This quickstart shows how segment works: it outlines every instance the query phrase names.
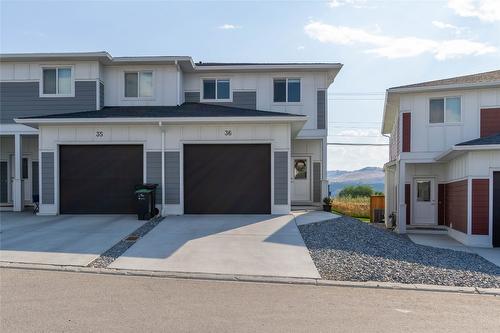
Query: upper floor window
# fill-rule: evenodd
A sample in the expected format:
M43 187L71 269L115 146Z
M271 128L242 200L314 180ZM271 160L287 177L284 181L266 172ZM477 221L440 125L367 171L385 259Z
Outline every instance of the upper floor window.
M72 94L72 67L53 67L51 68L42 68L42 94L44 95L67 96Z
M273 79L273 90L274 94L273 100L275 103L284 102L300 102L301 96L301 83L300 79L290 78L282 78L278 79Z
M204 100L230 100L230 79L203 79L203 96L202 94Z
M125 97L129 98L146 97L153 97L153 71L141 71L139 72L125 72Z
M430 100L429 115L429 123L456 123L461 122L461 101L460 97L448 97L444 98L434 98Z

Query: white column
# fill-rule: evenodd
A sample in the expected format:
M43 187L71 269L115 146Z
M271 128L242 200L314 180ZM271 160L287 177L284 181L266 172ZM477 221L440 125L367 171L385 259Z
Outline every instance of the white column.
M399 161L398 166L398 207L397 226L396 231L399 233L406 233L406 207L405 198L406 168L406 163L403 161Z
M24 210L24 205L22 177L22 139L21 134L15 134L15 146L14 169L14 176L12 185L13 203L13 210L18 212Z
M162 202L161 215L164 216L167 214L166 209L166 199L165 194L166 196L165 167L165 137L166 133L165 132L165 128L161 126L161 122L160 124L161 130L161 169L162 167L161 173L161 177L162 187L161 185L162 193Z

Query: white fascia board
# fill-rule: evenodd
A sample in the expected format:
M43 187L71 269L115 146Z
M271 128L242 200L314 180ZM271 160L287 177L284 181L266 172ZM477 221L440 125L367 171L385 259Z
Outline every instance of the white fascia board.
M38 134L38 130L28 126L20 124L0 124L0 134L3 135L24 134Z
M79 52L57 53L6 53L0 54L0 61L37 61L48 60L71 59L83 59L106 58L109 62L112 58L111 55L105 51L98 52Z
M243 70L312 70L316 69L321 70L340 70L343 65L335 63L333 64L311 64L304 63L300 64L276 64L268 65L264 64L246 65L224 65L202 66L195 66L195 70L201 72L226 71L235 70L239 71Z
M120 118L116 117L112 118L65 118L43 119L32 118L30 119L14 119L16 123L21 124L49 125L66 124L94 124L99 123L114 124L122 124L126 123L133 124L154 124L161 122L166 125L171 124L194 123L266 123L270 122L275 123L286 123L290 122L295 123L305 123L308 119L306 116L298 118L299 117L288 117L282 116L272 117L266 116L268 117L192 117L188 118L184 117L152 117Z
M478 88L489 87L495 87L500 86L500 80L495 80L497 81L473 83L459 84L440 85L432 86L411 87L405 88L390 88L387 90L388 92L401 93L422 92L431 91L466 89Z
M473 151L496 150L500 150L500 144L495 144L491 145L483 145L455 146L448 150L442 153L435 157L435 161L448 161L457 157L469 151Z

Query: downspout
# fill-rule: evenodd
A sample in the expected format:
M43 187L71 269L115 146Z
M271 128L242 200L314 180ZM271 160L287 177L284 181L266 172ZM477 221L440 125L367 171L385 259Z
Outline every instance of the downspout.
M180 84L180 74L179 65L177 60L175 60L176 70L176 96L177 106L181 105L180 104L180 93L181 89Z
M165 181L165 132L165 127L163 126L161 121L159 121L159 125L161 132L161 181L162 203L161 212L161 216L165 216L166 215L166 211L165 186L166 186Z

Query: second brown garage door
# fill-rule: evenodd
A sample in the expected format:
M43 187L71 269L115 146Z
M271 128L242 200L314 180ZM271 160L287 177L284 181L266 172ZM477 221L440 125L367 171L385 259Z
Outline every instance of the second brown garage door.
M229 144L225 145L209 144L201 145L184 145L184 213L189 214L271 214L271 149L269 144Z
M71 145L67 146L60 146L60 153L59 157L60 165L60 214L113 214L136 213L134 190L134 186L143 182L143 147L139 145Z

